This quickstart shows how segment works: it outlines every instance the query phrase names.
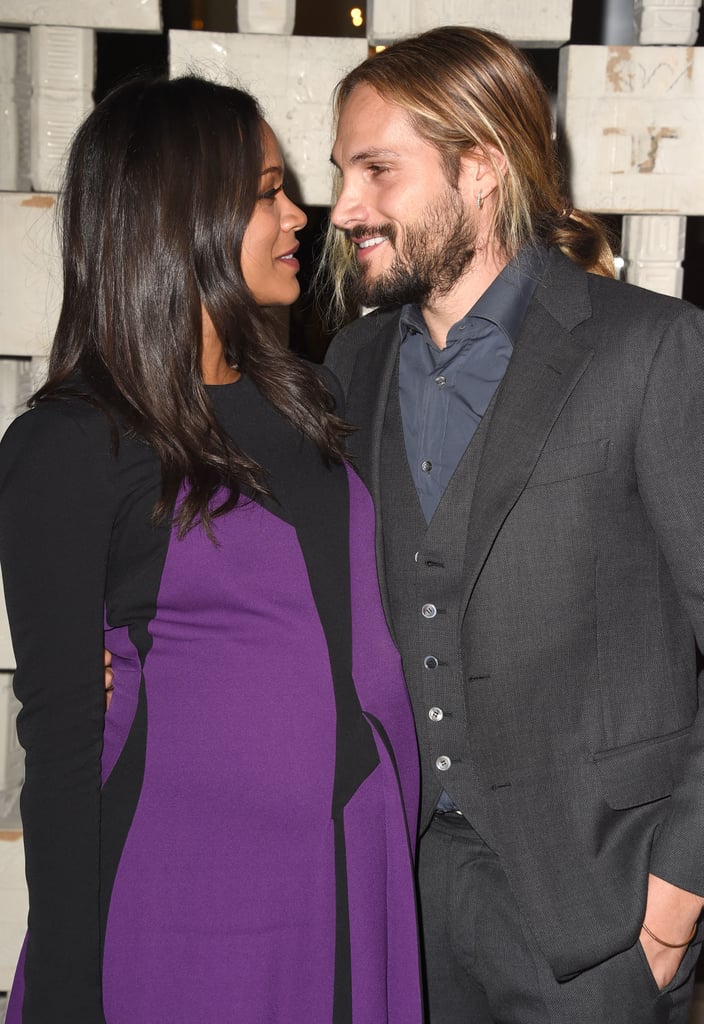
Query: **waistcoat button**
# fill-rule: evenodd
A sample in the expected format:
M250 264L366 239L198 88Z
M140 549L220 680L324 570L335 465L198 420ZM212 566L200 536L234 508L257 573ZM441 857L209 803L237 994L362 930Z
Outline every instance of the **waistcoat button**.
M423 663L425 669L432 670L436 669L439 665L438 659L434 656L425 656Z
M438 707L431 707L429 710L428 715L431 721L438 722L442 720L444 716L444 713L442 709Z
M427 619L431 619L435 617L437 613L437 607L431 603L427 603L422 606L421 611L422 615Z
M451 766L451 759L446 755L440 755L436 760L435 764L437 769L441 771L447 771Z

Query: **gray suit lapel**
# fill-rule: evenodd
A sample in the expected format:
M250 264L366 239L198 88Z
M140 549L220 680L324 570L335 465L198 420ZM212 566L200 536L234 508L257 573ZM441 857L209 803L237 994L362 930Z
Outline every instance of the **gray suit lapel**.
M477 473L469 520L465 561L466 572L465 609L498 532L523 490L556 420L569 396L593 357L593 350L578 344L569 331L592 313L584 274L558 253L550 258L543 280L536 291L495 403Z

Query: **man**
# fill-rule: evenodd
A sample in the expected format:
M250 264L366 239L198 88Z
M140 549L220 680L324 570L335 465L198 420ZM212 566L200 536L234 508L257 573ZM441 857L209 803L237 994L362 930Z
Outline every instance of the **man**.
M546 95L520 51L491 33L445 27L399 43L354 69L338 86L333 160L339 176L330 259L337 296L380 308L339 333L327 358L346 391L348 418L359 427L350 448L378 504L378 568L386 610L401 652L415 711L424 778L419 871L430 1024L642 1024L687 1021L704 891L704 712L698 713L697 650L704 648L704 316L691 306L608 279L609 252L597 222L567 206L561 189Z

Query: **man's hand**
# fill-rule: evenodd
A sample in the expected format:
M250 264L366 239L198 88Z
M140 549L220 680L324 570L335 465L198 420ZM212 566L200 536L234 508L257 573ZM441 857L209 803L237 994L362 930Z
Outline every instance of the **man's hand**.
M107 711L110 705L112 694L114 687L113 680L114 676L112 668L112 653L104 648L104 655L105 677L104 681L105 693L105 706Z
M640 934L640 942L658 987L662 989L674 978L686 950L689 939L704 906L704 899L686 890L681 889L652 874L648 877L648 893L644 922L656 937L672 944L685 943L681 948L670 948L658 942L642 930Z

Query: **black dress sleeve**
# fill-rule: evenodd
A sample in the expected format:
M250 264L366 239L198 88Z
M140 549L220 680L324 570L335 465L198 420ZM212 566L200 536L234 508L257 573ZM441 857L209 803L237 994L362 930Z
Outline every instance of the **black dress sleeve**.
M18 737L26 752L26 779L21 798L30 907L22 1024L104 1024L101 994L99 888L100 765L104 718L103 619L105 581L113 513L113 458L104 417L83 403L50 402L20 417L11 425L0 446L0 558L16 662L15 691L23 706L18 719Z

